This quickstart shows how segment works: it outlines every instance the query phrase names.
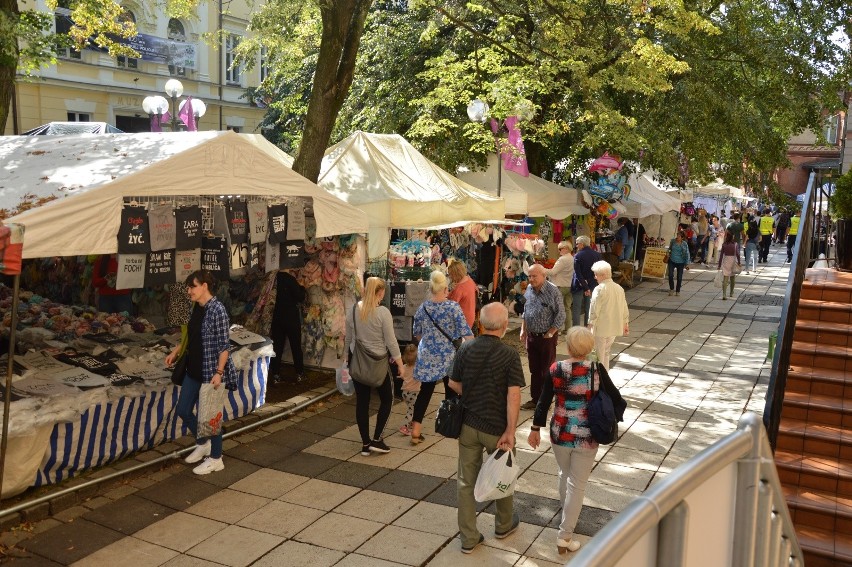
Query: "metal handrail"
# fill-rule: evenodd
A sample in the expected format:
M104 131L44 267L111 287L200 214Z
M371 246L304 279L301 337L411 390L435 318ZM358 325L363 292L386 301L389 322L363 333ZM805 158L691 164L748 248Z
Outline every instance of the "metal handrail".
M686 497L722 470L734 463L738 465L733 553L730 564L736 567L773 564L802 565L802 554L782 491L768 439L759 416L748 412L740 420L737 430L701 452L697 456L676 468L670 475L635 499L584 546L570 562L570 566L609 567L628 557L634 545L654 528L659 527L657 534L657 564L680 564L676 558L684 555L688 508L685 504ZM769 557L787 557L786 561L770 562Z
M782 309L763 416L771 447L775 450L789 368L797 313L806 270L820 254L820 244L825 234L825 255L829 257L829 240L831 229L829 221L823 218L822 211L829 202L830 196L823 186L823 174L819 173L811 173L809 178L802 209L802 215L785 294L786 300ZM815 239L817 243L816 251L811 248Z

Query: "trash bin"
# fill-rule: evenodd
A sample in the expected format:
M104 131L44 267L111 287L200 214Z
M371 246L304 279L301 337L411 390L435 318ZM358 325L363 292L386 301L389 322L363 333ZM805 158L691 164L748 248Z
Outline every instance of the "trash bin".
M772 332L769 336L769 345L768 350L767 359L771 360L774 356L774 351L776 346L777 338L777 332Z

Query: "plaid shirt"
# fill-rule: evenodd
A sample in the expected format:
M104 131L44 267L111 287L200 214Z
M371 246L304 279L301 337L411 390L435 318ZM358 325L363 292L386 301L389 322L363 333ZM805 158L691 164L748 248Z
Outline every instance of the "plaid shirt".
M204 383L209 383L218 369L219 355L229 349L229 319L224 305L214 295L204 307L205 311L202 323L202 378ZM226 388L230 390L236 390L238 377L230 355L225 366L225 370L222 380Z
M526 300L523 315L527 333L545 333L552 327L558 329L564 326L566 315L561 293L553 283L545 281L539 292L535 291L532 285L528 285L525 295Z

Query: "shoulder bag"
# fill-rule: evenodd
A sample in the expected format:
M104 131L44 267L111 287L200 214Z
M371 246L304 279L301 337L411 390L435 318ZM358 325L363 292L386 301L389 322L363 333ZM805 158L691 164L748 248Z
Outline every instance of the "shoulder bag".
M464 402L474 382L467 384L463 384L462 394L461 396L443 400L440 404L436 415L435 428L436 433L448 438L456 439L459 437L464 420L465 407ZM494 345L484 360L490 360L491 354L497 345Z
M599 363L593 363L591 371L591 382L592 396L587 407L587 413L590 431L594 440L600 444L607 445L613 443L618 435L617 418L613 402L606 390L600 386L599 378L597 391L595 387L595 369L600 373Z
M353 326L355 335L353 338L354 348L350 356L349 371L352 378L358 382L371 387L378 387L384 382L389 373L389 366L387 354L376 355L369 351L357 337L357 302L353 307Z
M445 336L446 339L451 343L455 350L459 350L458 349L461 345L463 341L462 338L453 339L440 327L437 324L428 311L424 305L423 309L431 321L434 327Z
M187 362L188 358L187 354L188 340L188 325L181 325L181 332L182 334L180 348L176 359L172 367L171 379L172 383L179 386L182 385L186 372Z

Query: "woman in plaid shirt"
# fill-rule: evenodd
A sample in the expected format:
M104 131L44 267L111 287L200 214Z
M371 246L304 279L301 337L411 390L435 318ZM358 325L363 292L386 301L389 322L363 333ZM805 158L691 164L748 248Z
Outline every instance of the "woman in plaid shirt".
M187 330L188 336L186 373L180 391L176 412L193 435L197 436L197 417L194 413L202 383L212 383L215 388L224 387L230 390L236 390L238 377L235 367L229 357L229 319L225 307L214 295L218 283L208 270L198 270L187 276L186 283L189 295L194 304ZM219 434L212 437L197 439L195 448L184 461L191 464L206 459L192 470L196 474L202 475L225 469L222 459L222 433L220 428ZM180 344L166 358L166 365L171 366L179 356Z

